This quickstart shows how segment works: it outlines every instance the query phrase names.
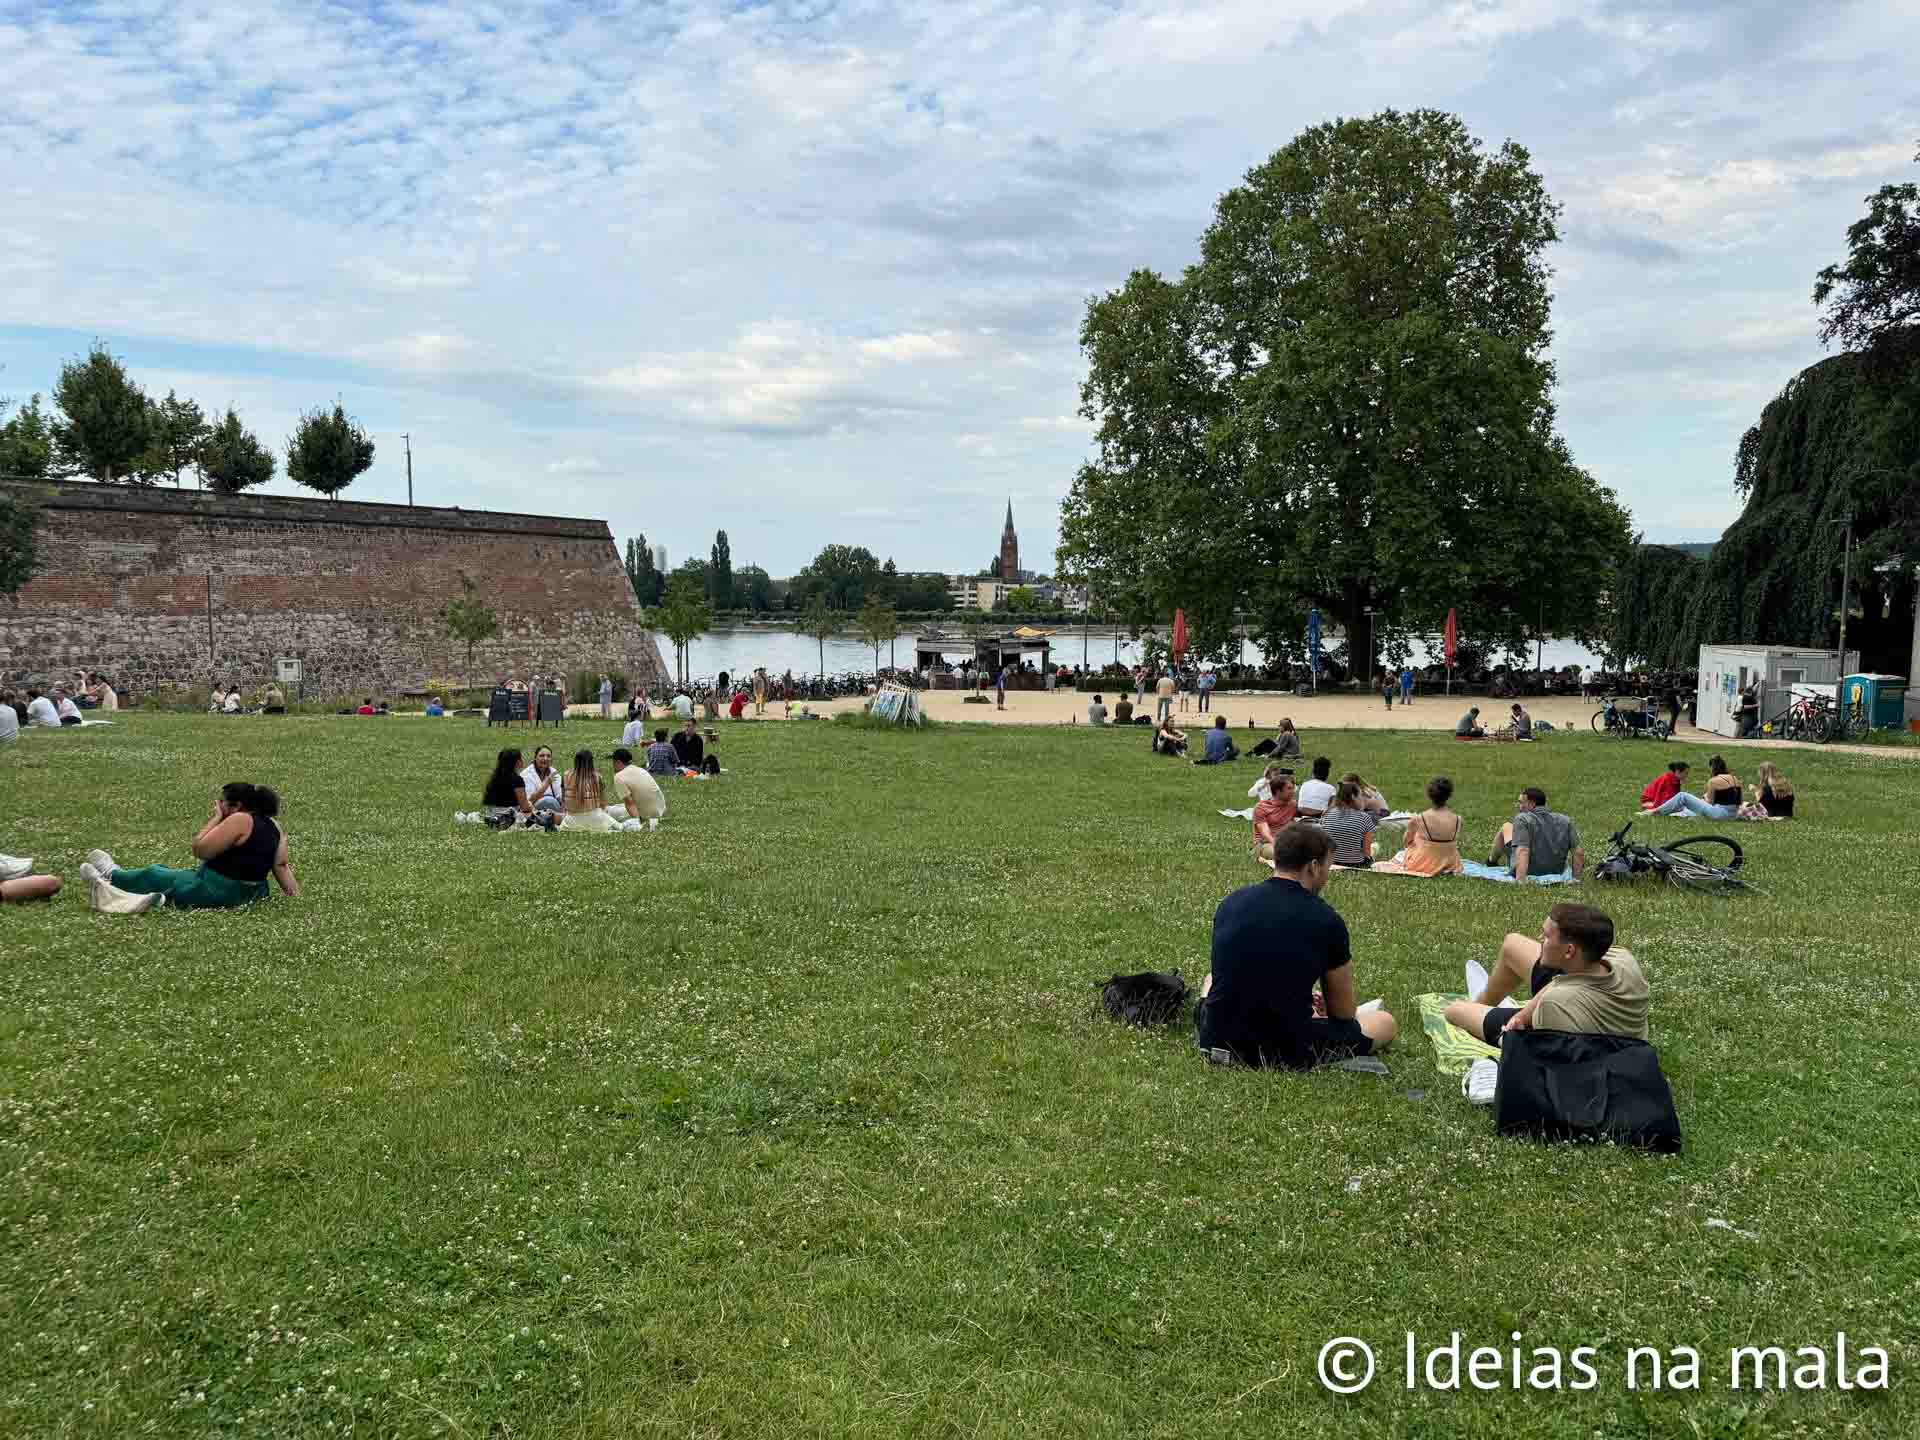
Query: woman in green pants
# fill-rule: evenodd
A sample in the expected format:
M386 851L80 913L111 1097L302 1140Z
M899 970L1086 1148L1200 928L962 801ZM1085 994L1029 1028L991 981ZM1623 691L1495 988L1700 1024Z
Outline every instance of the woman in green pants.
M290 867L286 837L275 822L280 803L272 788L231 781L217 795L209 819L192 841L192 853L201 863L192 871L155 865L131 869L120 868L109 853L94 849L81 869L91 908L112 913L140 913L165 901L181 909L235 907L268 897L270 874L289 898L300 893Z

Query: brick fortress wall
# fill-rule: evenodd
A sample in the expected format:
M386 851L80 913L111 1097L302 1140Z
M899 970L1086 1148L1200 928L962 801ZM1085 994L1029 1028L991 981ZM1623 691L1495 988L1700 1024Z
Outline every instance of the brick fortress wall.
M140 696L162 686L233 682L249 692L273 678L277 657L301 658L306 698L395 693L449 677L483 685L504 674L522 678L612 667L641 683L664 683L667 675L604 521L278 497L239 497L71 482L50 487L3 486L42 499L39 571L11 603L0 599L0 681L69 680L76 671L97 670ZM462 577L472 582L499 619L500 635L476 646L469 672L465 644L449 637L439 612L462 591Z

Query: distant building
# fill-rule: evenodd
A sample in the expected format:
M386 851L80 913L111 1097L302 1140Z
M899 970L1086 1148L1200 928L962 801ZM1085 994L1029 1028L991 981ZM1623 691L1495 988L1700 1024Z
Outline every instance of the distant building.
M654 566L657 571L664 575L668 573L667 552L665 544L656 544L651 547Z
M1007 505L1004 527L1000 541L999 560L999 578L1009 584L1017 584L1024 578L1020 569L1018 540L1011 511L1010 498Z

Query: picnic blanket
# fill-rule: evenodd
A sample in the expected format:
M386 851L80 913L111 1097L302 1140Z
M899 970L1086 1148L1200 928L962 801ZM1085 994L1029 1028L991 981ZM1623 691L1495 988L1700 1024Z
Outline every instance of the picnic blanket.
M1426 993L1416 997L1424 1031L1434 1050L1436 1066L1444 1075L1463 1075L1476 1059L1498 1057L1499 1051L1485 1044L1478 1038L1448 1023L1444 1017L1444 1008L1453 1001L1470 998L1460 994Z
M1511 871L1503 867L1495 867L1465 859L1461 873L1464 877L1506 883L1517 883ZM1441 876L1423 874L1406 870L1395 860L1381 861L1368 868L1371 872L1413 878L1441 878ZM1576 883L1572 871L1544 875L1529 875L1526 884L1548 886Z

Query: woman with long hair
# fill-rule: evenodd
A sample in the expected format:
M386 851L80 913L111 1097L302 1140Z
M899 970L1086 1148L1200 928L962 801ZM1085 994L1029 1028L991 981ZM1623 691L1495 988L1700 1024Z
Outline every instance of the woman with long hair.
M603 788L591 749L581 749L576 752L572 769L564 776L561 828L594 831L607 831L617 828L617 822L605 811Z
M522 752L510 747L498 751L496 764L485 785L480 810L473 818L497 822L503 819L532 818L534 811L529 800L521 766Z
M1341 781L1332 804L1317 822L1334 841L1334 864L1347 867L1367 867L1372 864L1371 836L1377 825L1376 820L1361 807L1362 789L1355 779L1350 778Z
M91 908L112 913L139 913L167 901L179 909L235 908L268 897L270 875L290 899L301 893L291 871L287 838L276 822L280 799L270 787L230 781L216 794L208 820L192 841L192 852L200 865L190 870L154 865L130 869L120 867L107 851L94 849L79 872L89 887Z
M1752 788L1753 799L1741 807L1740 818L1750 820L1780 820L1794 818L1794 790L1772 761L1762 761L1757 768L1760 784Z

